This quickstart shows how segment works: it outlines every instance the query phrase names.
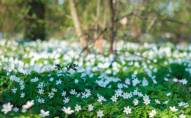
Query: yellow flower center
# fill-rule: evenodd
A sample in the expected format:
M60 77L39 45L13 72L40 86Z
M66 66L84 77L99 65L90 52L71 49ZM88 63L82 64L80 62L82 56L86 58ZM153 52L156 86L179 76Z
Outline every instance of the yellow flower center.
M25 105L28 107L30 107L30 105L28 104Z
M6 110L9 110L9 107L5 107Z
M66 109L66 113L69 113L69 111L70 110Z

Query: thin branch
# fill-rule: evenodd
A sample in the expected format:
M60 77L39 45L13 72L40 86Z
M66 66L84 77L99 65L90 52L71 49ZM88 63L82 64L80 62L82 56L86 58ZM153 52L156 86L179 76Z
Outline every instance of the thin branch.
M111 29L111 26L108 27L104 28L100 33L100 35L96 38L95 39L90 36L89 33L85 33L86 36L87 34L89 38L93 39L93 41L92 42L88 42L94 44L96 40L98 40L104 32L105 32L109 29ZM83 48L79 55L79 58L81 56L83 52L87 49L89 45L88 45L84 48Z
M150 24L149 25L146 31L147 33L149 31L157 19L157 17L154 17Z
M132 12L130 13L129 13L119 18L117 18L115 22L117 22L126 17L133 15L133 12Z
M163 21L175 23L181 24L186 26L190 28L191 28L191 24L183 22L177 20L171 19L163 19L159 18L155 21ZM146 18L142 17L138 16L139 15L135 15L136 17L142 20L147 20L148 18L144 17Z

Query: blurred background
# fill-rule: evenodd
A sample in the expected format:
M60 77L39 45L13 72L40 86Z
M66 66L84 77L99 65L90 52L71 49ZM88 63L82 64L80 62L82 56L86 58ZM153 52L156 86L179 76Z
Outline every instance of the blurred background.
M66 40L70 42L74 41L78 41L84 49L88 51L88 46L92 44L103 52L103 41L109 42L110 45L109 50L112 54L115 49L115 43L122 40L125 41L143 44L144 42L153 43L163 43L170 42L174 44L178 44L182 43L186 47L191 40L191 13L190 15L191 7L191 0L0 0L0 39L17 40L38 40L36 39L44 40L48 40L52 38L57 39Z

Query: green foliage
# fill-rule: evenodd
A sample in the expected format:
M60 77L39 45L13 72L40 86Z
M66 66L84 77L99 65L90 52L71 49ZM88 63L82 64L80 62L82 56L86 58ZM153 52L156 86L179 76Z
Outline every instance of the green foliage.
M129 0L128 1L120 0L118 2L118 12L117 16L118 22L123 17L130 13L127 18L127 23L124 28L121 23L117 22L117 36L119 40L122 40L138 42L162 42L171 41L175 43L179 43L183 40L188 42L190 39L190 23L189 23L191 19L190 14L190 10L191 6L190 1L178 0L163 0L153 1L155 0L139 1L137 2ZM26 1L24 0L4 0L0 2L1 11L0 16L0 32L3 32L3 38L12 37L15 39L19 38L19 39L23 38L27 30L27 18L33 19L37 22L45 26L46 34L47 37L55 37L61 39L68 39L67 36L74 36L74 31L73 22L71 19L70 11L68 1L66 0L64 2L61 6L57 0L34 0L45 4L45 19L39 19L34 13L31 18L28 14L31 7L29 4L31 0ZM95 25L96 18L97 0L76 0L77 9L83 30L91 35L95 32L91 29L93 29ZM105 9L107 12L106 16L107 26L111 24L110 20L110 16L109 5L105 4L106 0L101 2L99 19L98 23L99 27L98 32L101 32L104 26L104 15ZM29 35L32 37L34 35L33 33ZM106 34L110 34L107 31Z
M144 59L128 59L124 60L120 57L116 61L112 60L111 63L108 63L108 67L95 71L94 68L105 64L104 60L109 58L109 55L103 56L101 60L100 56L94 58L88 59L89 57L76 60L73 58L65 58L67 55L65 51L59 51L59 53L54 54L55 49L60 49L60 47L56 47L54 42L38 42L12 43L8 41L2 44L2 40L0 47L0 49L4 51L3 56L0 57L0 110L3 109L3 105L9 102L15 107L19 108L19 112L10 111L6 115L0 111L0 117L5 118L16 117L14 118L32 117L39 118L40 110L50 111L50 118L56 117L81 118L96 118L99 110L103 111L104 117L123 118L129 117L132 118L148 118L150 113L155 109L156 113L154 117L164 118L173 117L179 117L180 113L190 117L191 115L191 94L190 81L191 75L189 70L190 68L190 60L184 60L188 58L187 55L180 56L186 52L190 55L190 50L177 49L172 45L168 45L152 48L146 48L140 47L138 52L136 47L125 49L132 53L140 53L140 55L146 54ZM81 110L77 111L76 109L73 114L68 115L63 111L63 107L75 109L76 105L81 105ZM27 103L25 102L34 100L34 104L26 113L22 113L22 106ZM60 64L55 64L56 69L47 69L49 64L53 66L55 62L55 59L60 59ZM170 54L177 54L175 55L169 55L165 51L161 57L156 50L170 50ZM149 97L150 103L146 105L143 100L146 95ZM128 105L131 110L131 113L127 114L123 111ZM169 108L174 106L179 110L173 111ZM98 101L101 95L106 101ZM39 93L40 88L44 89L43 95ZM91 112L88 107L92 103L93 109ZM112 96L117 96L116 102L112 100ZM117 94L118 89L119 90L123 91L122 95ZM137 105L133 102L136 98L139 101ZM77 64L83 61L83 65L79 67ZM21 98L21 92L25 93L25 97ZM149 57L150 52L153 56L152 61ZM23 63L25 65L30 65L29 67L25 66L18 66ZM141 82L135 85L133 81L139 81ZM125 92L130 97L124 98ZM48 47L47 44L54 44L54 46ZM16 93L12 92L14 88L17 88ZM118 56L125 55L121 51ZM45 103L41 103L39 99L43 99ZM68 98L70 102L63 101ZM49 54L49 57L41 56ZM87 66L91 62L93 66ZM183 79L189 81L183 83ZM14 60L18 61L19 58L19 63L12 61ZM149 82L144 85L143 81ZM66 95L62 94L65 90ZM175 57L180 54L179 58ZM160 103L160 104L156 102L157 99ZM16 46L18 50L14 50ZM49 94L53 91L53 95ZM134 93L138 92L138 96ZM22 89L22 84L25 87ZM118 71L115 72L117 67Z

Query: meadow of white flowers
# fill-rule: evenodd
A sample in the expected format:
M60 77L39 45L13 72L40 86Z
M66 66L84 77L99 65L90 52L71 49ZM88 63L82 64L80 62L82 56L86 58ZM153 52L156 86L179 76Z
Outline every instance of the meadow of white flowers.
M186 47L180 46L175 46L171 44L167 44L160 46L153 44L148 44L140 45L133 43L127 43L121 42L117 43L118 51L117 59L115 60L113 55L109 55L107 51L103 56L95 52L86 56L82 54L80 56L81 49L77 43L69 43L65 41L55 40L52 39L44 42L39 41L33 42L19 42L7 40L0 40L0 117L4 118L21 117L33 117L37 118L44 117L77 118L75 117L86 118L95 118L99 117L108 118L145 118L150 117L163 118L167 118L171 117L176 118L191 118L191 85L191 46ZM58 65L63 67L58 70Z

